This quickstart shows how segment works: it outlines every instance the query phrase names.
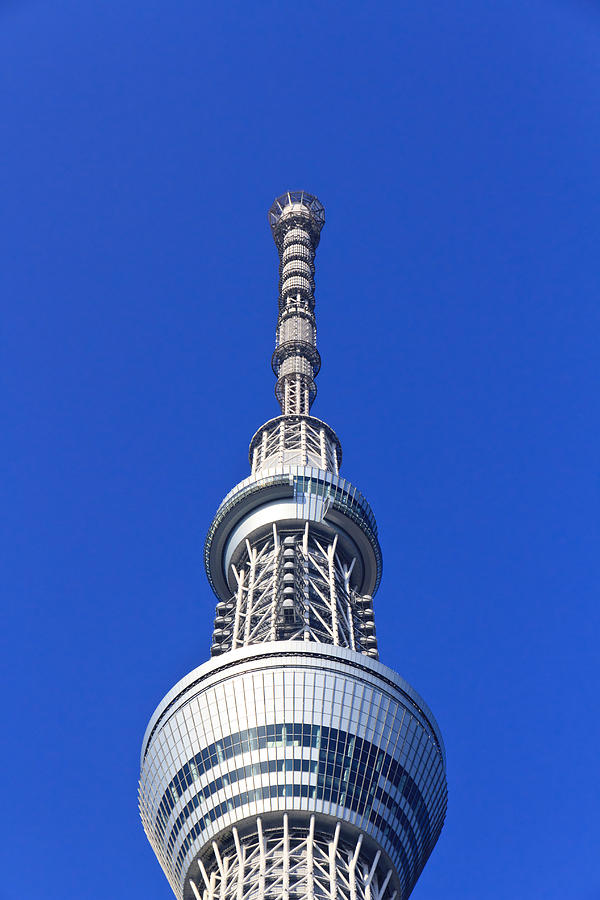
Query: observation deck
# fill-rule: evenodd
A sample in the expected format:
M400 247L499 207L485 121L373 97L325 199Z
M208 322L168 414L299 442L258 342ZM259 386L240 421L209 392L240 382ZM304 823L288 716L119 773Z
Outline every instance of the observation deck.
M375 518L366 499L350 482L334 473L307 466L275 466L247 477L227 494L216 513L206 539L204 555L208 580L219 600L226 600L235 592L236 584L232 570L247 539L253 541L262 533L269 532L275 521L282 529L303 527L307 521L339 536L339 543L356 562L353 571L353 586L358 593L373 595L379 586L382 573L382 557Z
M311 826L321 836L356 850L357 844L368 869L378 870L380 887L387 877L388 896L407 897L435 844L443 823L446 799L443 740L434 718L419 694L390 668L349 650L321 644L306 647L294 642L282 642L237 650L201 666L182 679L162 701L150 721L143 743L141 810L146 831L176 894L186 900L197 900L191 886L201 872L220 871L213 854L236 861L235 835L241 846L251 843L259 821L263 838L271 829L282 832L285 815L288 829L307 835ZM170 749L176 739L178 749L174 755Z

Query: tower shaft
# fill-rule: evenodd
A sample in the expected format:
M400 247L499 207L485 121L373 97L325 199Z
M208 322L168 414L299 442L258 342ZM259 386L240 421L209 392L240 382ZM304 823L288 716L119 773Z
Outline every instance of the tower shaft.
M372 602L383 572L375 518L364 496L340 474L342 447L332 427L310 415L319 365L314 310L314 258L325 216L321 202L305 192L289 192L276 199L268 215L280 259L279 308L273 366L281 415L260 427L250 442L251 474L228 493L215 514L205 542L205 568L217 601L210 660L187 675L164 698L150 720L142 746L140 809L147 836L178 900L406 900L440 834L446 809L445 757L440 732L424 701L400 676L379 661Z

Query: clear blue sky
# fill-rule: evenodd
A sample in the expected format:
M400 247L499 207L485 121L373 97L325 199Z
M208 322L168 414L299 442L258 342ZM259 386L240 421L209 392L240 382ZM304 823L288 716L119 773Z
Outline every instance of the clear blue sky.
M385 566L375 611L382 658L415 685L435 712L448 745L449 811L444 832L414 894L415 900L593 900L600 897L598 457L600 6L580 0L471 0L370 3L203 2L199 0L4 0L0 5L1 236L3 480L3 789L1 898L168 900L171 893L139 825L136 796L139 746L149 714L174 681L208 657L214 602L201 564L204 536L221 497L248 472L247 445L257 426L277 412L270 365L276 317L277 259L265 216L274 195L297 186L319 195L328 215L317 257L317 312L322 366L314 412L337 429L344 447L344 473L367 495L378 518Z

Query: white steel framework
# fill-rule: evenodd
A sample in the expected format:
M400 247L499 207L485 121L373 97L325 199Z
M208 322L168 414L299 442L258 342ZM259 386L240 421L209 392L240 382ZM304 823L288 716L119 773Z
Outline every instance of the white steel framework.
M338 548L338 535L331 539L314 533L307 521L302 532L282 533L274 523L270 533L252 543L247 538L242 563L232 567L237 584L236 595L218 605L213 636L212 655L266 641L287 640L315 641L345 647L378 658L371 596L359 594L351 588L351 577L356 560L347 558Z
M231 829L231 837L220 845L213 841L208 852L197 860L199 871L188 880L195 900L318 900L396 900L397 892L391 885L392 869L383 863L380 851L370 860L362 851L363 835L351 841L341 838L341 822L336 823L331 834L319 833L315 815L311 816L306 826L291 826L285 813L281 825L265 827L260 816L255 819L256 830L241 836L235 826Z
M286 415L270 421L260 428L251 441L249 455L253 475L277 465L291 465L312 466L338 475L341 463L341 446L335 432L325 423L311 416L295 415Z

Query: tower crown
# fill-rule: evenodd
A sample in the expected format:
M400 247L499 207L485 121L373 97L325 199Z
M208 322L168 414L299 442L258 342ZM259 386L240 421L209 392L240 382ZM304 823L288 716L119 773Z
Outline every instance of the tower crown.
M268 217L275 241L278 247L282 241L285 234L296 222L301 228L303 224L308 227L312 233L315 247L318 245L320 232L325 222L325 210L318 198L304 191L289 191L276 198L269 211Z
M280 195L269 210L269 220L280 257L279 306L273 368L277 378L275 392L283 414L263 424L250 443L251 475L229 493L217 511L204 546L208 578L219 599L211 652L215 656L249 644L288 639L328 643L361 652L375 660L378 656L372 601L381 577L382 561L375 519L367 501L356 488L340 476L341 444L333 428L309 413L316 391L314 380L320 367L314 310L314 255L325 219L324 207L316 197L301 190ZM327 572L324 584L319 588L317 572Z

